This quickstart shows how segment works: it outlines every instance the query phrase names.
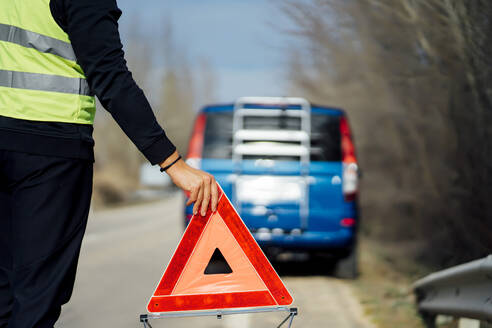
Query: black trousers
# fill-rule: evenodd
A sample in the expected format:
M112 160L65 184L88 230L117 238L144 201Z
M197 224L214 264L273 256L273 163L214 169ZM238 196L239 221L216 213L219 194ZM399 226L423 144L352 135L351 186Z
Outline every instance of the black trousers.
M0 328L52 328L60 314L62 305L69 301L72 292L81 244L86 226L92 189L93 164L89 161L36 155L0 150Z

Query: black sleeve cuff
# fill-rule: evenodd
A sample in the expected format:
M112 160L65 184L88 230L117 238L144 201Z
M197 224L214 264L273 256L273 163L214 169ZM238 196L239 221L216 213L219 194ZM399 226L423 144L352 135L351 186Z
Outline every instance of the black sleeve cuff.
M165 134L164 134L155 141L155 142L148 147L142 150L143 154L152 165L156 165L163 162L171 155L177 150L173 143L169 140Z

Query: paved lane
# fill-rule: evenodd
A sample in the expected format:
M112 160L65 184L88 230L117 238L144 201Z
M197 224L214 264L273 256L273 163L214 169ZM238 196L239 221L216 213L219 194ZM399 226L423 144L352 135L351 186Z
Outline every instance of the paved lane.
M83 328L116 327L120 328L139 327L138 315L145 312L145 306L164 270L179 240L182 230L181 216L182 210L182 199L179 193L171 196L164 201L96 212L91 215L82 250L75 290L70 303L63 308L62 316L57 327ZM359 305L346 282L332 278L313 274L318 270L306 264L293 263L280 270L283 279L295 299L295 306L299 307L300 315L294 321L294 327L303 327L366 328L372 327L363 316ZM154 327L202 327L267 328L276 327L284 317L284 313L227 316L220 321L213 317L181 319L167 319L152 322Z

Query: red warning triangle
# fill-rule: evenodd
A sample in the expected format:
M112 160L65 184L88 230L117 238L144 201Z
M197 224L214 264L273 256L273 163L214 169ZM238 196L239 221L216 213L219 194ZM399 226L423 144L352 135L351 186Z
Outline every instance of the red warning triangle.
M209 210L205 217L199 216L193 216L147 307L148 311L152 313L199 310L290 305L293 299L266 257L222 190L219 185L219 200L216 213ZM218 259L224 263L214 263Z

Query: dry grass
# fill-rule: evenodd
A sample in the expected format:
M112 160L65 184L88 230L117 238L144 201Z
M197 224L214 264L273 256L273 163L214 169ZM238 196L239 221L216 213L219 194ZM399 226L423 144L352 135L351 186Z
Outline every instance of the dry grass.
M411 286L412 282L417 279L418 273L424 271L420 268L404 261L400 261L401 263L396 264L393 256L387 253L387 249L379 244L364 238L361 238L360 256L361 272L360 278L354 282L353 287L363 306L366 313L374 322L378 327L383 328L405 327L420 328L424 326L417 312L415 304L415 300ZM404 274L395 268L398 266L413 266L414 275Z

